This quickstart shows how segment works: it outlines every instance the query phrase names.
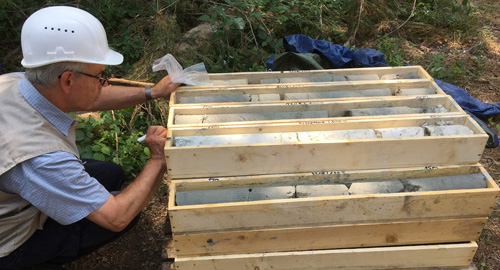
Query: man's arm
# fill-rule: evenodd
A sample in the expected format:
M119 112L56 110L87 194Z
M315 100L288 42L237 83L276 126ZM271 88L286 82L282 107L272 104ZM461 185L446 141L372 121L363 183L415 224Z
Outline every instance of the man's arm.
M95 103L93 104L92 111L118 109L122 109L137 105L146 101L145 91L144 87L111 86L103 87L101 93ZM171 92L172 92L181 84L177 83L172 83L169 76L165 76L162 80L152 87L151 92L152 99L159 98L168 98Z
M166 166L163 147L164 148L167 132L165 128L157 126L153 126L148 129L147 133L146 142L150 150L151 157L138 177L124 190L116 196L111 195L105 204L87 216L88 219L101 226L115 232L123 230L143 208L147 206L154 195L156 193L166 171Z

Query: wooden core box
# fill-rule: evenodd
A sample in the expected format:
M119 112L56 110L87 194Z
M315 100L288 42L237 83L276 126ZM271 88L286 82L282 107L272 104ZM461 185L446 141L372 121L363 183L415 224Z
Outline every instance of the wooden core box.
M169 116L169 133L165 149L170 189L168 209L172 230L176 269L411 269L441 267L464 267L469 265L477 248L476 241L500 193L499 187L478 162L487 139L485 132L448 96L441 90L421 67L397 67L295 72L279 72L211 74L211 79L220 84L209 87L182 87L171 96Z

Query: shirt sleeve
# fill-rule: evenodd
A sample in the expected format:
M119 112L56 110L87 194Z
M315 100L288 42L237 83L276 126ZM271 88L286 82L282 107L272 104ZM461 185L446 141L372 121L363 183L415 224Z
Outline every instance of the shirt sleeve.
M80 160L70 153L59 151L39 156L19 164L0 177L0 189L10 193L14 193L18 194L48 216L63 225L71 224L84 218L104 204L109 198L110 194L96 179L92 177L84 170L84 166Z

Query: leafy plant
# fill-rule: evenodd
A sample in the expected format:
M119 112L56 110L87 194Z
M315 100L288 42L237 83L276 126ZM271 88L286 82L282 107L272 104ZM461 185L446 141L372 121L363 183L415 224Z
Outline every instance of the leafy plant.
M0 25L0 35L2 38L1 44L2 47L0 55L0 64L2 64L6 72L13 72L22 70L20 64L22 57L21 53L20 40L22 24L30 14L44 6L39 1L33 0L22 1L6 0L2 0L0 3L0 18L2 18L2 22Z
M486 264L486 259L482 259L480 263L481 269L482 270L489 270L489 268Z
M475 8L466 0L461 1L453 0L425 0L419 1L418 5L416 20L417 21L428 23L436 27L451 29L454 32L459 31L462 33L468 32L477 26L477 19L469 15L471 15Z
M401 39L393 37L385 36L379 39L375 45L376 49L384 53L385 57L386 63L391 66L400 66L408 64L406 54L401 47L400 42L402 42Z
M328 1L324 0L314 1L291 1L273 0L269 1L259 0L233 1L213 1L205 0L206 13L198 17L200 21L207 22L217 26L214 36L214 45L209 48L216 51L217 58L203 59L210 64L211 72L221 72L251 70L264 70L265 62L269 56L282 52L283 42L283 37L287 35L302 33L318 39L332 40L343 37L339 30L341 22L337 21L340 16L334 16L340 13L341 1Z
M160 114L162 110L158 110L158 106L163 106L166 104L157 104L160 102L154 102L153 106L156 109L138 106L130 109L113 111L105 111L98 113L93 117L78 118L79 120L76 133L76 139L81 158L89 158L104 161L111 161L121 165L129 178L135 178L142 169L150 155L149 150L144 143L138 143L137 139L142 136L150 125L163 125Z
M500 131L500 124L495 122L493 117L489 117L491 118L488 118L488 123L489 121L490 126L496 128L497 131Z
M430 74L435 78L449 82L455 84L461 80L464 74L465 70L464 65L465 65L463 61L453 59L449 59L446 54L442 53L438 53L431 56L430 61L426 64L426 68Z

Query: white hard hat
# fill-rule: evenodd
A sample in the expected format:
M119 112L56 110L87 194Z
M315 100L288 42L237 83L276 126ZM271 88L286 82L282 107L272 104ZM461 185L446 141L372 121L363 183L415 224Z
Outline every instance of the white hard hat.
M114 51L109 49L106 34L104 28L97 18L85 11L77 8L65 6L55 6L42 9L32 14L24 23L21 34L21 43L23 55L22 65L27 68L32 68L54 63L66 61L101 64L108 65L117 65L123 62L123 55Z

